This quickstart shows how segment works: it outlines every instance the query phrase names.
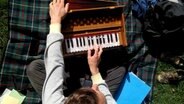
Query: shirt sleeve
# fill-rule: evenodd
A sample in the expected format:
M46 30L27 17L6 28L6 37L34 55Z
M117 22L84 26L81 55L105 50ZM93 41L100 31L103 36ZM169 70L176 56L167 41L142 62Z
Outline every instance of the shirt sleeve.
M103 79L100 73L98 73L92 76L91 77L93 84L97 84L99 89L104 95L106 99L106 103L109 104L117 104L117 103L110 92L108 87L106 83Z
M47 37L46 47L44 55L44 60L46 71L46 78L43 86L42 93L42 104L63 104L65 100L65 98L63 94L63 87L64 75L63 77L64 71L64 59L62 51L62 43L64 38L62 34L60 32L60 25L58 24L54 24L50 25L50 31Z
M60 33L61 31L61 24L51 24L50 27L50 32L48 33Z

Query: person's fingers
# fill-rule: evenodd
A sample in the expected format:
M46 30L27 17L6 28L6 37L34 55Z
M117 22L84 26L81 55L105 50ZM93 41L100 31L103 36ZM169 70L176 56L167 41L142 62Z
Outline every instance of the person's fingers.
M100 45L98 54L100 57L103 51L102 46L101 47Z
M88 58L91 57L91 51L89 47L88 50Z
M50 2L49 6L51 7L53 4L53 2Z
M64 1L66 0L60 0L61 6L64 7L65 6Z
M94 55L97 55L98 53L98 49L99 51L98 47L100 46L96 45L94 47L95 53L94 51Z
M58 0L53 0L53 3L56 3L57 1Z
M61 3L61 0L57 0L57 3Z
M69 7L69 3L66 3L65 7L65 11L68 12Z

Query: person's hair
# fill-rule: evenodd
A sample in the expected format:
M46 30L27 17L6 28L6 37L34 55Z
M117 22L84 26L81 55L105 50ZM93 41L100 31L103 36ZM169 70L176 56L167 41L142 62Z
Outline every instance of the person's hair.
M98 104L98 98L96 92L90 88L81 88L75 91L75 92L68 96L68 97L64 104Z

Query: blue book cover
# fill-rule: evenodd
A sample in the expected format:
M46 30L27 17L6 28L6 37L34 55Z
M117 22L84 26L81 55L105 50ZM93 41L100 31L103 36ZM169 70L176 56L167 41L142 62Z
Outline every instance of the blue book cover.
M115 98L118 104L141 104L142 102L145 98L151 89L151 87L149 86L143 81L139 78L132 72L128 72L126 76L125 76L123 81L122 81L120 86L116 94L115 93Z

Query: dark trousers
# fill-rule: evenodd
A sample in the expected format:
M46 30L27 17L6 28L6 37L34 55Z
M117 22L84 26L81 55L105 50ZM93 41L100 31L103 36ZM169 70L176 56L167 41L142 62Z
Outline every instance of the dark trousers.
M109 87L111 93L114 94L118 88L126 72L126 70L125 65L119 63L123 63L124 59L121 59L121 57L117 56L116 51L115 53L111 53L105 52L102 57L101 62L99 66L99 69L102 75L106 82ZM77 89L81 87L82 87L80 78L81 79L86 77L86 75L90 75L89 67L87 63L87 58L85 57L73 57L71 58L65 58L65 71L69 73L69 77L65 80L67 89L65 90L64 91L65 96L67 96ZM27 75L33 87L38 94L41 95L44 81L46 74L45 70L44 61L41 59L37 59L39 60L35 60L30 63L27 68ZM107 54L108 56L108 57L106 56ZM117 59L118 57L118 61Z

